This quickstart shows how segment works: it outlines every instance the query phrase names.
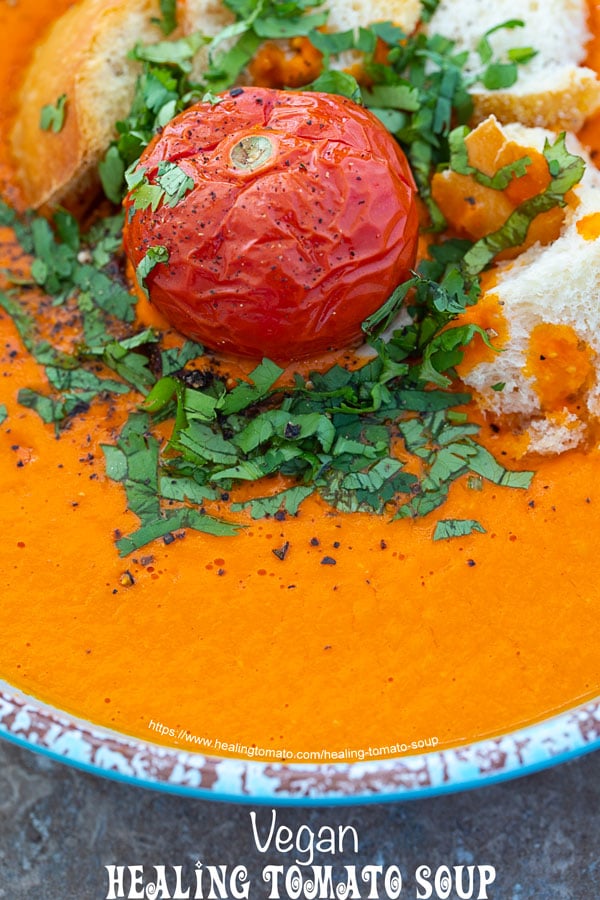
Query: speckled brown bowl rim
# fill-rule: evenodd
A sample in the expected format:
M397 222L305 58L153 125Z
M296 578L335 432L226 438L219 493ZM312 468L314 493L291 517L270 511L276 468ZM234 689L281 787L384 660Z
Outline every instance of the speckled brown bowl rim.
M375 761L327 764L272 763L246 759L220 758L162 746L105 729L63 713L0 682L0 737L91 773L138 786L191 797L240 803L309 806L401 801L474 788L538 771L600 748L600 698L515 731L459 747Z

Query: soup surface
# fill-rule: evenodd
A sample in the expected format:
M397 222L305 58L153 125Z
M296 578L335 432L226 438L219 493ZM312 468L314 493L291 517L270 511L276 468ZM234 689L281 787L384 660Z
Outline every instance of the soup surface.
M481 520L487 533L433 542L433 520L388 522L384 517L336 513L314 498L305 502L298 517L244 521L247 527L234 537L213 537L192 532L168 545L159 540L126 558L120 558L114 544L114 530L131 531L135 524L120 486L106 477L101 443L112 443L134 399L111 411L98 403L60 436L15 399L23 386L44 390L44 374L22 346L10 318L0 315L2 395L8 414L0 427L1 546L0 679L77 716L140 738L221 755L281 755L301 760L395 755L428 746L452 746L512 730L600 694L600 561L596 538L600 493L600 458L597 451L531 461L537 473L529 491L455 484L443 516ZM15 107L16 86L33 44L51 19L71 4L58 0L50 7L32 0L0 7L4 44L0 67L3 90L1 134L6 135ZM0 147L3 194L18 203L6 146ZM510 440L483 426L483 438L492 450L510 455ZM2 231L4 265L16 251L9 230ZM584 137L600 145L591 122Z

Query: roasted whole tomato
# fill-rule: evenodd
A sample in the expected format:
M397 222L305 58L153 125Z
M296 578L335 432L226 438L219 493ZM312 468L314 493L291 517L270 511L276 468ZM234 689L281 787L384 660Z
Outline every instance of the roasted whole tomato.
M360 339L362 321L382 305L397 285L407 278L415 259L418 227L414 185L409 166L399 146L373 114L341 96L311 92L291 92L262 88L237 88L211 102L201 102L176 117L149 146L141 158L136 175L138 183L126 197L125 250L139 272L147 272L144 283L152 302L176 329L210 348L238 355L289 361L348 346ZM173 180L183 186L178 195L159 190ZM160 247L162 260L152 268L143 263Z

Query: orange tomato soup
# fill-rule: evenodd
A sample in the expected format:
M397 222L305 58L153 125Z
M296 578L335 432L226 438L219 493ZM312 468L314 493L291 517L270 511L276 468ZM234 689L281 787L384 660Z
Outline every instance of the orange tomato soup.
M0 427L1 546L0 679L77 716L140 738L223 755L247 755L244 748L285 749L298 760L323 750L373 750L384 756L386 747L437 738L439 748L506 732L600 694L600 556L596 548L600 503L600 459L597 452L534 461L537 474L528 492L485 486L478 492L458 482L441 516L479 519L487 533L433 543L434 519L390 523L383 517L338 514L316 500L307 500L297 517L251 521L237 537L215 538L191 532L168 546L159 541L122 560L114 547L114 530L129 531L136 526L120 486L106 478L100 443L113 443L127 408L111 416L100 403L56 439L53 428L16 402L17 391L24 386L44 390L44 374L20 343L9 317L0 315L2 398L9 415ZM2 135L7 133L20 71L48 20L70 5L63 0L49 6L31 0L0 8L4 47L0 63L3 86ZM502 453L502 437L483 427L488 447ZM10 185L6 148L0 151L1 170ZM4 258L11 253L10 233L2 233ZM290 544L282 560L272 551Z

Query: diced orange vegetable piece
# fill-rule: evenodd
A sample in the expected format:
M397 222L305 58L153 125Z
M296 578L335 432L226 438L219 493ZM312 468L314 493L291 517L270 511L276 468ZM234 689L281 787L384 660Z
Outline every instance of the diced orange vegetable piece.
M490 177L494 175L499 167L497 160L498 156L507 142L504 134L497 120L493 117L489 117L469 133L465 140L468 156L469 164Z
M577 221L577 232L586 240L596 240L600 235L600 213L591 213Z
M321 70L322 54L306 37L298 37L290 40L287 46L283 46L271 41L265 43L248 66L253 85L282 89L287 87L294 88L302 87L317 78Z
M523 372L534 379L534 386L543 411L558 410L575 403L582 392L589 388L594 378L593 352L588 344L580 339L570 326L561 324L541 323L534 328L530 337L527 362Z
M434 175L432 182L432 195L451 228L460 236L475 241L501 228L515 209L522 203L544 191L550 182L548 166L543 154L534 148L522 146L516 142L508 139L496 119L491 116L468 134L465 140L469 165L491 178L503 167L527 156L530 162L524 175L512 178L506 188L501 191L482 185L472 175L463 175L449 169ZM522 245L499 254L499 259L514 257L536 242L546 244L558 238L564 218L564 209L556 208L537 216L531 223L526 240Z
M460 236L475 240L495 231L502 226L512 212L514 207L503 193L479 184L470 176L460 174L451 170L434 175L432 186L433 198L440 208L445 218Z

